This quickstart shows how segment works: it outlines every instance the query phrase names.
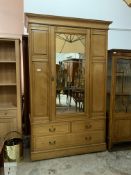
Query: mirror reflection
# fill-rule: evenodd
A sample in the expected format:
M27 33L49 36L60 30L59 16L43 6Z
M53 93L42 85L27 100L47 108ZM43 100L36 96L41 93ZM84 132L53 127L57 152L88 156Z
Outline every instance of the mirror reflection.
M84 112L85 98L85 35L57 33L56 36L56 113L69 113L80 112Z

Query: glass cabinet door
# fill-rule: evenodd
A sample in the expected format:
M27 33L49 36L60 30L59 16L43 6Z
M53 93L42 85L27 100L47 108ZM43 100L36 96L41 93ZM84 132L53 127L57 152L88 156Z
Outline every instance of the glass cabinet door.
M86 35L82 34L56 33L56 112L57 114L62 113L60 114L71 113L77 113L84 112L85 110L85 61L86 63L85 54L85 45Z
M116 82L115 99L115 112L131 112L131 59L129 59L119 58L118 60L117 58L116 65Z

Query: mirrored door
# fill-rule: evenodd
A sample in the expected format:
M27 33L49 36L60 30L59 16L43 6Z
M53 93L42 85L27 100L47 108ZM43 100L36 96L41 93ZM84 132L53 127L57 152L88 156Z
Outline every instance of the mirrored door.
M84 34L64 33L58 33L60 32L56 33L56 114L78 113L82 113L85 112L85 89L86 85L85 81L86 73L86 43L86 35Z

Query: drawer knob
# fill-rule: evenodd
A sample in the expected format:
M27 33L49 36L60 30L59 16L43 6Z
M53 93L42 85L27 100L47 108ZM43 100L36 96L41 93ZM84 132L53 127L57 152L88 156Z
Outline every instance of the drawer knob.
M7 115L7 112L5 112L4 115Z
M87 124L85 127L87 129L89 129L93 126L91 124Z
M86 135L85 140L89 141L93 139L92 138L91 136L87 137Z
M51 79L51 81L54 81L54 76L52 76Z
M49 141L49 145L55 145L56 143L56 141Z
M55 132L56 130L56 128L49 128L49 132Z

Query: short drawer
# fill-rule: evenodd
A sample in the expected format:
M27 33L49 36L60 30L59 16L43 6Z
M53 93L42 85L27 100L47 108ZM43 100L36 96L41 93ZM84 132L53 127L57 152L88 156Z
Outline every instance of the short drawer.
M72 135L72 140L71 138L72 145L84 145L93 144L104 143L105 141L105 132L103 131L97 131L95 132L91 132L78 134Z
M17 109L7 109L3 110L0 110L0 117L3 116L1 117L6 116L16 116L17 111L15 110Z
M60 123L46 124L32 124L32 135L38 135L36 136L42 135L46 135L59 134L66 133L70 132L70 127L69 123L65 122L64 123Z
M76 121L72 122L72 132L82 132L89 131L100 130L104 130L105 128L105 120L88 120L84 121Z
M58 136L52 136L36 137L34 139L34 147L35 151L41 151L53 149L62 147L66 147L70 142L71 141L67 141L67 137L69 136L60 135L56 135Z

